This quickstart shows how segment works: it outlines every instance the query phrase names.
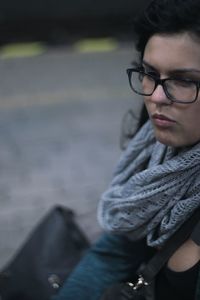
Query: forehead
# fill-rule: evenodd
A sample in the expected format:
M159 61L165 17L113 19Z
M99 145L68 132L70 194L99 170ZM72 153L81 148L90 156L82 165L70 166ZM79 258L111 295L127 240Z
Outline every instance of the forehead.
M161 71L170 71L174 69L189 68L189 69L194 68L200 70L200 42L194 39L187 33L180 33L182 34L162 35L153 35L149 40L146 45L144 53L144 60L148 63L154 67L159 69Z

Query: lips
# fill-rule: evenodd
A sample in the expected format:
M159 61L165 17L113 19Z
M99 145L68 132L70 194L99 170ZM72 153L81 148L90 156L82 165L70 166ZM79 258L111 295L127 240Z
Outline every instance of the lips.
M164 115L160 114L155 114L152 116L154 120L155 119L166 120L169 121L173 122L175 121L171 119Z
M158 114L156 113L152 115L152 120L155 125L162 127L167 127L172 126L175 122L174 120L162 114Z

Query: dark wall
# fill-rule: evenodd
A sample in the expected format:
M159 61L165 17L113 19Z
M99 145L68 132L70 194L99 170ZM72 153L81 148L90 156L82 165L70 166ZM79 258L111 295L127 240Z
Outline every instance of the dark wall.
M55 44L68 42L80 35L90 37L92 36L113 35L123 36L132 34L132 30L131 26L133 17L146 5L149 0L103 0L99 1L91 0L0 0L0 45L9 42L40 40L44 40L52 44Z
M63 18L86 17L95 17L114 16L112 17L134 14L148 1L144 0L137 1L131 0L103 0L99 1L91 0L16 0L18 1L10 0L1 0L0 7L0 21L23 19L34 18Z

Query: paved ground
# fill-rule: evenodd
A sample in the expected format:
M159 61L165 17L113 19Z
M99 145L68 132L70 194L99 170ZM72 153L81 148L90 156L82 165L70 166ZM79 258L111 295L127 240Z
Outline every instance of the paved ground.
M78 222L91 240L95 239L100 230L96 220L96 207L100 196L111 179L113 169L120 153L119 141L121 121L124 114L129 108L134 108L137 114L140 104L133 99L132 93L129 89L125 71L134 55L132 44L126 44L111 52L99 53L78 53L64 48L56 49L49 49L45 54L30 58L0 59L0 167L1 171L0 184L0 264L1 267L12 255L28 234L32 228L49 209L56 204L64 204L76 211Z

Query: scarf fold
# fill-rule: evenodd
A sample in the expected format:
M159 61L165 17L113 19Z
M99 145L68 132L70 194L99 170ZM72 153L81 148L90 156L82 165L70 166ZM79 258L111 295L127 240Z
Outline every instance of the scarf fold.
M200 205L200 142L192 147L183 149L177 153L177 150L172 147L163 145L155 139L154 132L151 122L149 120L140 130L129 144L127 149L123 153L115 171L113 179L109 187L103 194L99 203L98 210L98 219L102 227L106 230L111 232L127 234L131 239L136 240L146 236L148 245L154 247L163 245L169 238L181 225Z

